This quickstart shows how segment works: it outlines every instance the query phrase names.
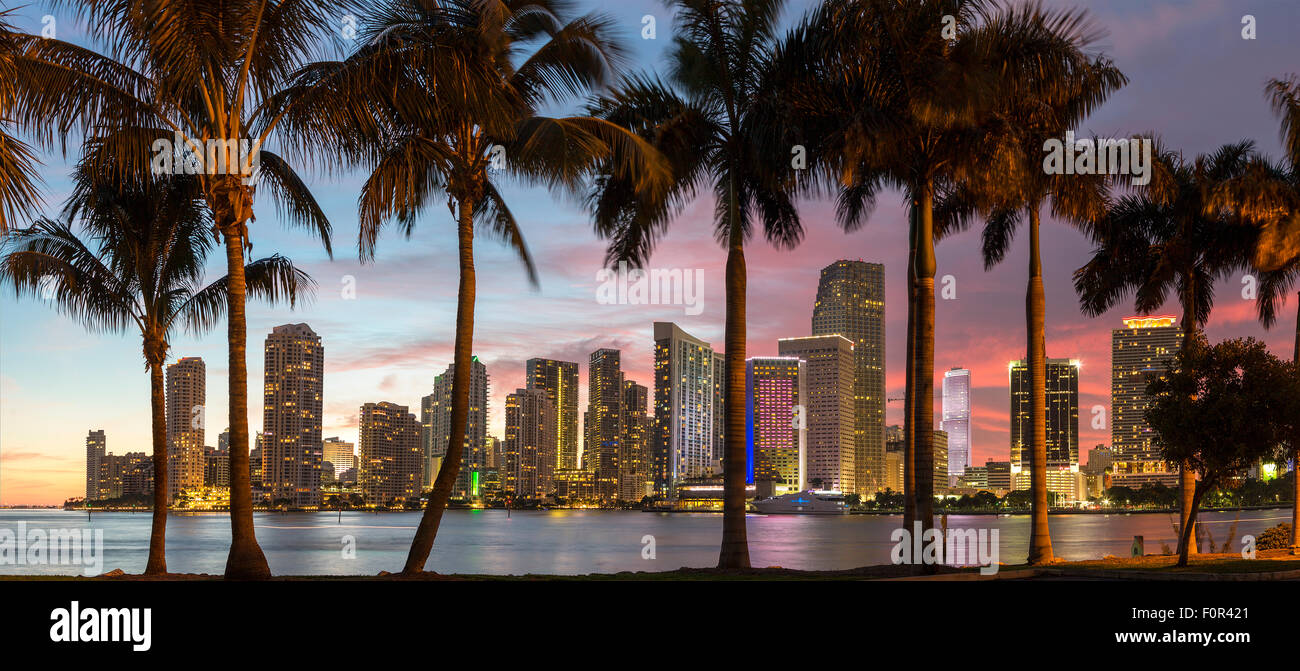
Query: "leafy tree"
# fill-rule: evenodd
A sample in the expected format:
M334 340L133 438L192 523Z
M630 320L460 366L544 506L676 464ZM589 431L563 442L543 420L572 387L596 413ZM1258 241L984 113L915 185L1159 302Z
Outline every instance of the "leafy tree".
M1230 340L1211 346L1199 337L1166 366L1165 377L1152 380L1146 390L1152 400L1144 415L1155 433L1153 441L1166 459L1183 463L1201 476L1194 487L1189 522L1182 525L1178 566L1186 566L1198 509L1205 492L1264 457L1277 456L1279 447L1287 445L1288 418L1300 416L1300 367L1279 360L1255 339Z

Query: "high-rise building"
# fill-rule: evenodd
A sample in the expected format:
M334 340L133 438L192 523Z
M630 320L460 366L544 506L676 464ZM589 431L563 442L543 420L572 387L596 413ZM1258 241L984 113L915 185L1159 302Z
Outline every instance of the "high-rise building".
M692 336L671 322L654 322L655 383L654 398L653 473L657 494L675 498L678 485L684 480L709 476L716 470L715 445L718 435L716 413L720 411L715 376L717 372L717 358L710 344Z
M955 367L945 373L942 389L942 412L941 429L948 434L948 474L946 480L953 482L971 465L970 457L971 451L971 371Z
M1086 464L1083 469L1090 474L1103 474L1107 468L1112 468L1113 462L1113 452L1111 448L1100 444L1088 450L1088 459Z
M519 498L543 498L553 493L553 477L557 460L555 406L545 389L526 388L507 395L505 409L505 436L502 442L504 464L499 468L502 491Z
M881 474L884 468L885 370L886 349L885 336L885 285L883 264L838 259L821 270L812 320L813 336L841 335L851 340L854 346L854 450L855 488L861 493L871 493L884 486Z
M476 498L482 496L482 482L487 465L486 438L489 386L489 379L485 365L475 355L471 363L468 412L460 466L453 490L453 496L464 498ZM430 437L425 456L429 487L435 479L443 457L447 454L451 431L452 391L455 363L449 365L444 373L436 377L432 397L428 402Z
M855 360L852 340L840 335L782 338L778 342L779 356L794 357L804 361L807 425L805 482L811 486L851 493L862 493L856 484L855 394Z
M648 495L647 484L650 480L650 456L648 446L650 423L648 414L648 388L631 380L624 380L623 384L621 429L619 463L619 491L618 498L625 501L636 502Z
M207 447L204 450L205 463L204 472L204 487L230 488L230 461L228 451Z
M85 500L90 501L97 500L102 498L99 488L100 465L106 453L106 438L104 430L89 430L86 441Z
M579 363L537 358L526 361L526 388L545 390L556 410L554 432L558 447L556 468L574 468L578 466L579 433L578 425Z
M1166 363L1176 356L1181 346L1184 330L1175 324L1177 318L1170 316L1124 318L1125 328L1112 330L1112 382L1111 423L1113 460L1112 485L1136 488L1159 482L1171 487L1179 486L1178 468L1160 459L1160 450L1151 444L1152 431L1145 419L1144 413L1150 400L1146 393L1146 386L1151 379L1164 373Z
M361 406L358 427L359 456L358 484L368 505L387 506L419 498L422 478L422 455L419 423L407 407L384 401L377 403L367 403Z
M945 493L950 486L949 475L950 471L949 460L949 435L944 431L936 429L933 433L933 467L934 471L933 478L933 491L937 494Z
M356 456L354 450L354 444L336 437L330 437L322 440L322 461L331 463L336 475L356 466Z
M1012 466L1010 461L986 461L986 467L988 487L993 490L1010 491L1012 487Z
M179 493L190 490L197 491L204 486L204 417L206 370L203 359L196 357L185 357L166 367L165 391L167 428L168 460L168 501L173 503Z
M619 459L623 430L622 423L623 387L624 379L621 370L619 349L598 349L590 355L588 380L587 439L584 446L583 466L594 473L596 491L599 498L612 501L618 497L619 487Z
M904 491L905 469L905 442L901 441L890 441L886 443L886 472L885 487L896 493Z
M747 360L746 379L747 482L775 481L782 492L803 491L807 433L807 419L804 408L806 400L804 362L797 357L754 357Z
M1079 470L1078 426L1079 418L1079 364L1077 360L1047 358L1045 371L1046 393L1046 463L1048 491L1063 496L1068 500L1078 500L1077 477ZM1015 489L1028 489L1030 480L1030 455L1028 451L1032 444L1031 404L1032 382L1027 363L1023 360L1012 363L1009 368L1010 386L1010 459Z
M266 339L264 349L264 411L263 422L262 479L273 505L283 501L292 507L315 507L321 504L321 487L324 350L319 336L305 323L276 326Z

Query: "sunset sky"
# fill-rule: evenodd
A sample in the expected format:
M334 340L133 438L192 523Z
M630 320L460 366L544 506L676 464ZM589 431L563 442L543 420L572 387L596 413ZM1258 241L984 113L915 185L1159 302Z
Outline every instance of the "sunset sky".
M394 232L381 237L375 264L362 266L356 258L356 199L363 174L334 178L308 172L312 189L334 224L336 253L333 261L303 231L284 229L269 198L260 197L250 230L255 258L278 252L290 256L320 283L316 301L296 310L252 304L248 316L250 430L261 428L262 343L274 325L305 322L321 335L325 350L325 435L356 440L358 407L365 402L389 401L410 406L413 413L451 359L457 271L454 225L443 203L431 205L409 241ZM511 185L505 191L539 266L541 288L532 289L512 252L485 238L477 242L478 298L475 353L487 364L491 386L489 431L502 435L504 396L522 385L525 359L543 357L580 362L583 410L589 352L601 347L620 348L627 377L652 387L652 321L671 321L722 349L724 251L713 240L711 197L699 197L677 220L649 263L654 268L704 269L704 313L688 317L683 306L605 305L595 301L603 249L579 204L540 188ZM1300 71L1300 45L1292 31L1300 22L1300 4L1289 0L1144 2L1112 0L1083 3L1107 35L1099 44L1131 81L1078 129L1081 134L1118 137L1157 132L1166 144L1192 154L1252 138L1267 155L1279 156L1278 124L1262 94L1266 79ZM0 298L0 504L53 504L84 493L84 447L87 430L104 429L110 452L149 451L149 389L138 334L91 334L35 299L16 301L7 286ZM819 269L839 257L884 263L887 269L887 396L904 395L906 221L901 194L885 193L865 229L848 236L836 227L829 203L809 200L799 207L807 237L795 251L779 252L757 239L749 247L749 356L776 355L778 338L808 334ZM1024 300L1027 238L1020 236L1004 264L986 273L979 256L979 232L973 229L938 246L938 274L955 278L957 299L937 301L936 388L950 366L972 369L974 429L973 463L1008 458L1008 362L1024 354ZM1109 430L1090 426L1092 406L1109 406L1110 331L1133 311L1123 306L1095 320L1081 316L1069 277L1090 254L1090 244L1074 230L1051 221L1044 227L1042 243L1047 295L1047 356L1081 359L1081 451L1110 441ZM1262 330L1237 278L1222 284L1208 330L1210 338L1261 336L1276 355L1290 356L1297 301L1292 296L1272 332ZM622 30L635 67L655 66L671 38L671 18L657 1L583 4L610 13ZM205 336L177 335L169 359L198 355L207 363L207 445L227 425L225 323ZM54 153L46 156L45 199L50 215L68 194L68 163ZM40 33L47 3L37 0L19 10L14 20L19 29ZM61 38L90 45L73 15L53 11ZM1242 15L1248 11L1257 19L1257 40L1242 39ZM657 40L641 40L642 16L657 16ZM356 300L341 297L346 277L355 278ZM224 274L224 258L211 258L210 280ZM887 423L901 423L900 403L891 403ZM787 23L803 13L806 3L791 3Z

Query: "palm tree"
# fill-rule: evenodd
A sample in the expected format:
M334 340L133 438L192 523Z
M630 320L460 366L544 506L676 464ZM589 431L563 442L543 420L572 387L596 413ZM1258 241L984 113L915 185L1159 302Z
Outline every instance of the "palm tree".
M1260 273L1257 304L1259 320L1268 329L1275 323L1279 306L1285 302L1285 293L1300 285L1300 217L1300 159L1300 78L1293 76L1288 79L1272 79L1265 88L1274 110L1281 119L1281 134L1286 158L1276 165L1261 157L1253 160L1242 174L1219 185L1210 199L1210 207L1225 207L1259 228L1260 238L1251 255L1251 263ZM1292 541L1293 551L1300 554L1300 542L1297 530L1300 526L1300 506L1293 506ZM1300 362L1300 311L1298 309L1294 361ZM1288 220L1297 238L1288 243ZM1300 478L1296 478L1296 500L1300 500ZM1292 454L1293 463L1300 463L1300 452ZM1300 436L1292 443L1300 446Z
M270 571L254 533L248 463L247 385L244 253L249 246L248 223L253 220L255 185L268 188L285 222L306 228L318 235L329 253L330 223L289 161L265 148L281 117L262 115L260 109L317 50L321 36L332 32L357 4L352 0L227 0L215 5L209 0L175 0L164 3L117 0L57 0L56 5L70 5L108 46L108 54L51 40L31 40L25 53L32 61L29 78L41 86L26 93L18 108L18 120L45 140L77 131L93 140L84 160L104 177L121 183L143 179L160 166L165 172L195 171L215 231L224 242L228 277L229 410L232 541L225 574L232 579L269 578Z
M1080 36L1073 14L1043 11L1035 4L1009 10L981 0L939 0L901 5L893 0L827 0L795 29L778 60L781 68L793 70L785 79L799 82L790 98L799 102L805 135L815 143L809 166L837 196L837 220L847 232L863 225L881 188L899 188L909 201L909 277L909 349L905 463L911 466L905 526L921 520L924 529L933 528L933 454L935 218L935 198L991 171L984 154L995 114L1020 95L1047 92L1079 65Z
M1054 558L1049 531L1047 490L1045 300L1040 253L1040 210L1050 201L1052 215L1067 222L1088 222L1104 215L1108 199L1107 178L1102 175L1048 174L1042 167L1044 142L1062 138L1112 93L1128 81L1105 57L1088 58L1084 51L1099 35L1088 27L1080 11L1042 17L1036 24L1050 31L1044 37L1061 36L1073 47L1073 66L1058 73L1056 81L1032 81L1033 89L1011 97L1012 105L994 115L988 126L990 164L999 168L981 173L949 194L937 207L937 235L941 239L965 227L977 211L985 216L982 251L986 271L1005 258L1017 228L1028 223L1030 248L1026 302L1027 367L1031 383L1029 453L1032 521L1028 564L1051 563Z
M12 282L16 294L49 299L58 310L94 332L123 333L135 327L141 334L144 359L150 376L154 482L154 505L146 575L166 574L165 546L168 488L168 455L163 370L172 333L182 326L195 336L209 330L223 316L230 285L227 276L205 286L201 283L204 263L213 246L210 215L200 202L197 181L187 176L158 181L154 189L105 187L84 169L77 173L75 188L60 221L41 218L30 227L12 230L0 257L0 281ZM286 298L291 306L310 291L313 282L287 259L278 255L252 262L244 268L249 295L273 301ZM79 236L72 227L79 218L85 233Z
M750 564L745 525L745 439L746 267L744 247L756 222L762 224L764 237L778 248L793 248L804 233L793 205L794 184L789 166L791 149L775 112L775 82L768 68L777 47L776 27L784 0L675 0L668 3L674 13L674 39L668 55L668 81L647 76L629 77L594 106L597 115L618 125L630 127L662 152L672 167L672 188L652 199L636 198L630 180L603 175L590 199L597 233L610 239L606 263L644 265L672 220L705 187L714 193L714 236L727 250L725 277L724 515L718 568L748 568Z
M1134 293L1134 310L1146 315L1160 308L1171 291L1175 293L1182 311L1184 349L1191 347L1210 315L1214 299L1214 282L1243 267L1255 234L1225 208L1210 206L1212 196L1222 185L1246 173L1255 158L1253 143L1245 141L1220 147L1214 154L1197 156L1192 162L1157 145L1153 157L1151 185L1121 197L1101 220L1087 226L1096 248L1090 261L1075 272L1074 283L1084 313L1096 317L1106 312L1129 293ZM1188 528L1196 480L1195 471L1180 464L1181 529ZM1181 533L1179 538L1195 538L1194 534Z
M520 228L497 185L503 177L575 191L591 173L597 161L617 155L616 174L630 178L637 189L665 180L666 167L646 142L604 120L589 116L549 117L539 113L543 106L586 94L608 83L623 54L610 35L611 21L599 15L570 16L565 3L548 0L390 0L363 22L362 45L343 62L320 62L303 69L278 103L290 111L283 116L286 132L308 146L334 137L344 158L368 164L371 170L359 199L361 259L371 260L380 229L393 222L408 236L428 203L445 197L455 219L459 257L459 278L449 443L402 573L422 573L460 469L468 415L476 285L473 247L475 225L514 248L534 285L537 275Z

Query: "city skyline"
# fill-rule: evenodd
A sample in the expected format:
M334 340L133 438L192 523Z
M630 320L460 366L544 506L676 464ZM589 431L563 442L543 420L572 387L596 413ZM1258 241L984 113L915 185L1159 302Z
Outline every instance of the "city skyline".
M355 442L359 406L384 397L414 407L451 359L455 284L431 281L455 263L437 214L430 212L407 242L397 235L382 235L376 265L360 266L349 243L356 232L355 193L360 175L311 177L309 182L338 233L333 262L300 232L283 227L271 201L258 199L251 241L258 253L285 252L316 278L320 286L318 300L297 310L249 305L249 341L285 322L310 322L331 347L322 431ZM542 288L529 294L511 251L491 243L479 244L479 311L475 349L496 381L487 432L502 434L504 398L524 376L525 361L532 356L577 361L601 346L621 349L626 376L648 383L654 376L647 332L655 320L673 320L704 341L722 342L722 266L725 254L711 239L712 200L703 197L684 212L650 262L657 268L704 268L703 315L687 316L675 305L601 305L593 299L604 249L579 206L552 198L545 190L511 186L509 195L538 265ZM118 453L149 451L148 380L140 372L139 346L130 336L87 336L80 326L39 303L4 294L0 304L0 504L54 504L84 488L84 439L87 428L103 428ZM1130 133L1159 126L1163 139L1192 155L1248 136L1268 155L1278 156L1277 123L1259 92L1265 74L1257 64L1295 62L1295 45L1280 40L1241 41L1239 12L1220 4L1197 3L1198 11L1170 13L1119 1L1088 5L1098 23L1109 30L1108 49L1133 81L1089 119L1089 130ZM894 193L885 194L865 229L846 235L832 225L832 202L800 202L808 237L793 251L777 251L757 240L746 250L751 272L747 357L776 355L775 339L804 332L821 267L843 257L885 263L887 314L886 396L902 397L904 368L906 216ZM936 372L958 364L973 369L972 424L975 447L971 464L1004 459L1008 439L1003 378L1006 361L1024 357L1023 310L1024 243L1017 239L1006 262L986 273L971 247L979 232L967 231L937 245L939 277L953 276L957 299L937 301ZM1109 332L1132 309L1124 304L1095 319L1080 316L1069 275L1086 260L1090 246L1083 236L1047 216L1042 230L1049 351L1070 351L1081 359L1080 406L1110 406ZM1282 326L1266 332L1255 322L1252 303L1240 298L1240 277L1219 284L1220 299L1206 329L1211 340L1254 334L1283 356L1292 350L1285 322L1294 320L1295 297L1286 304ZM168 362L192 355L208 362L207 417L214 431L226 426L226 359L223 322L209 337L176 336ZM69 163L45 155L46 203L58 204L69 193ZM609 10L630 30L659 3L637 1ZM1285 25L1300 13L1293 5L1257 9L1261 25ZM638 60L655 64L669 40L632 42ZM1096 430L1085 420L1080 427L1081 444L1110 443L1110 428ZM249 394L250 433L258 430L262 403L254 382ZM39 16L24 10L15 18L21 28L39 31ZM249 381L263 379L260 357L249 356ZM901 423L901 403L886 407L886 424ZM355 281L356 299L340 296L347 277ZM1173 72L1154 64L1172 58L1187 65ZM100 401L69 410L68 399ZM219 262L212 262L208 278L220 277ZM78 23L55 11L71 32ZM1171 301L1159 312L1178 313ZM1174 34L1179 40L1147 39Z

